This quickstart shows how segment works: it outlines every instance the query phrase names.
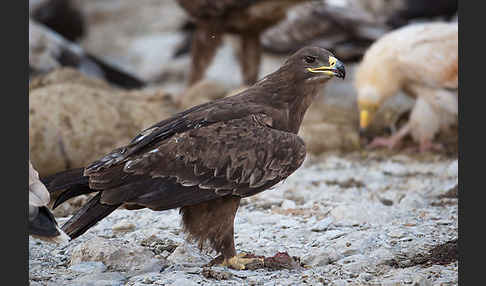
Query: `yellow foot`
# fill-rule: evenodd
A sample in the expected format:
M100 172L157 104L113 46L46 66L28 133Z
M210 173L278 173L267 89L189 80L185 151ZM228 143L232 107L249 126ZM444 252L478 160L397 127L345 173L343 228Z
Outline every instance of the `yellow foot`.
M244 253L241 253L236 256L224 260L221 265L224 266L232 268L237 270L241 270L248 269L249 264L250 265L255 266L260 265L261 267L264 263L264 258L246 258L244 257L248 254Z

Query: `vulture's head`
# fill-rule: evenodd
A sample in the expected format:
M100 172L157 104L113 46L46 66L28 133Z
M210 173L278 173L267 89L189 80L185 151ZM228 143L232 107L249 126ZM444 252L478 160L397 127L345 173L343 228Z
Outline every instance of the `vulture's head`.
M368 85L364 85L366 86L360 87L357 91L357 101L358 107L360 114L360 130L366 130L373 120L379 108L384 100L384 97L379 94L381 94L375 87Z

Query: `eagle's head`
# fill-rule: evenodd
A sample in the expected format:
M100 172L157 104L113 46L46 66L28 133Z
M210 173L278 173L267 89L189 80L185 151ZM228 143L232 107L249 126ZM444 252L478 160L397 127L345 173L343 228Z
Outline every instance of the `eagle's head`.
M318 47L304 47L296 52L286 61L285 65L291 67L295 74L296 78L308 83L323 83L331 78L336 77L344 79L345 75L345 71L344 64L334 56L328 50Z

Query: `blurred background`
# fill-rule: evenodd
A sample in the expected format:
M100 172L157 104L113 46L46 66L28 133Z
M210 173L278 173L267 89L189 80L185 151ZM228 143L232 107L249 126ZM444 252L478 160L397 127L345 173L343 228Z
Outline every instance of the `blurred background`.
M357 90L354 80L355 71L364 54L371 44L391 31L410 24L441 21L457 23L457 1L379 0L259 1L221 1L221 5L208 4L204 1L195 1L193 12L174 0L106 1L84 0L33 0L29 2L30 138L30 150L34 165L43 176L65 168L82 166L117 146L124 144L139 131L185 108L237 92L253 81L244 80L239 62L251 61L250 56L242 57L242 43L248 31L258 34L262 60L256 65L258 78L275 71L292 52L305 45L317 45L330 50L346 64L347 76L344 81L336 80L330 82L308 111L300 134L304 137L310 153L317 154L332 150L350 151L362 148L376 135L391 135L408 119L416 99L399 89L380 105L371 124L360 132ZM196 72L200 80L190 84L191 62L191 49L195 32L210 16L219 20L218 25L225 27L221 33L221 44L209 47L215 57ZM454 134L445 136L439 132L436 136L450 155L456 153L457 138ZM229 23L235 9L242 20L235 24ZM204 15L205 11L216 11L209 16ZM234 30L232 25L244 28ZM242 6L234 8L232 2Z

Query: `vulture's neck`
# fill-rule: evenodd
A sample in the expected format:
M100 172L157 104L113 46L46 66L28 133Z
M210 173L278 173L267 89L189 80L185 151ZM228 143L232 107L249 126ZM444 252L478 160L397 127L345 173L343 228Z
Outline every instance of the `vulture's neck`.
M300 128L305 113L310 105L323 87L324 83L320 84L299 83L292 77L292 73L287 72L281 69L281 70L269 75L258 82L254 85L263 89L265 94L264 98L266 102L265 103L276 109L280 110L287 115L284 116L273 117L273 124L279 129L297 134Z

